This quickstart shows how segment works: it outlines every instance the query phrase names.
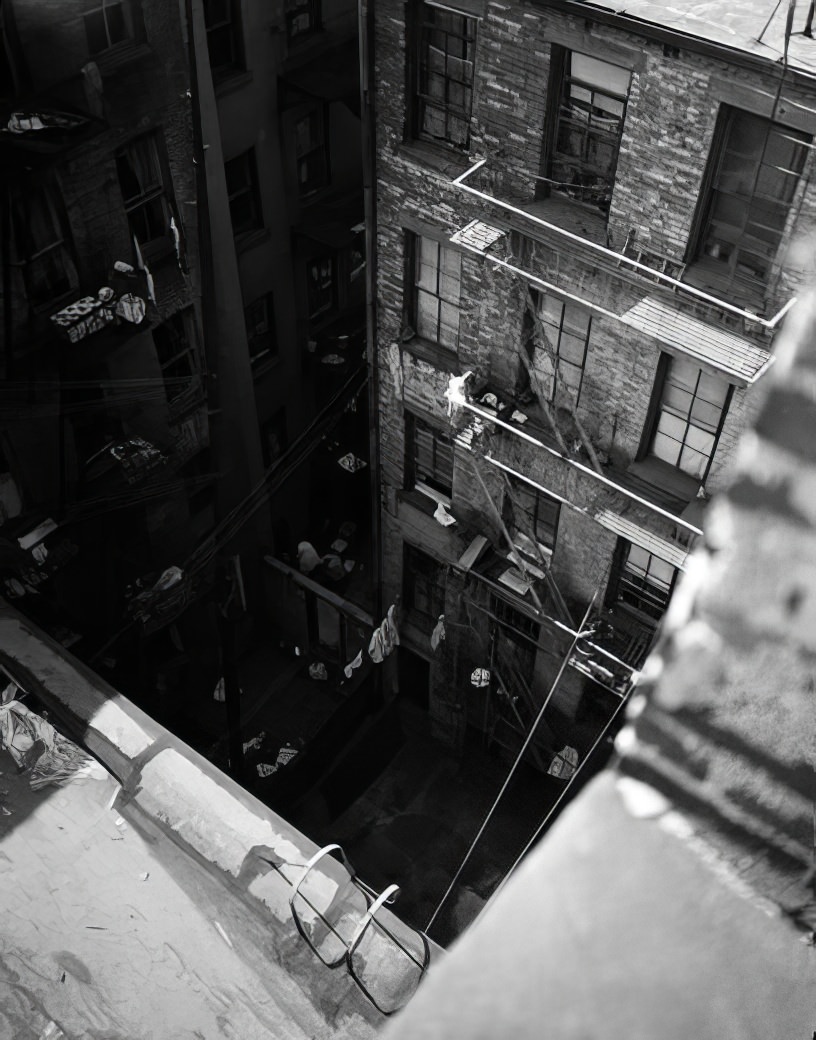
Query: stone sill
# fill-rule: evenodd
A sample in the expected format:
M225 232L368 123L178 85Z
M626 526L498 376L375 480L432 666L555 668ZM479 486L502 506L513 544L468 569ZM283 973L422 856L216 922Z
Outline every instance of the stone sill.
M397 157L422 166L446 178L452 179L463 173L470 164L467 153L441 145L415 139L404 142L398 146L396 153Z
M418 359L426 362L436 368L455 374L461 374L461 364L457 354L448 348L415 334L411 339L401 342L402 349Z

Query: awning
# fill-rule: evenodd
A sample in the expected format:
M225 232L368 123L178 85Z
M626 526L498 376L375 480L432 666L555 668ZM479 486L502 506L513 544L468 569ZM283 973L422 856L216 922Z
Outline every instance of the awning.
M623 517L608 510L603 510L595 515L595 519L600 525L679 569L683 569L688 555L687 548L659 536Z
M754 383L774 359L769 351L740 336L714 327L673 306L658 296L650 296L643 299L621 316L621 322L656 339L671 352L676 351L692 358L703 365L713 368L727 376L730 382L743 386Z

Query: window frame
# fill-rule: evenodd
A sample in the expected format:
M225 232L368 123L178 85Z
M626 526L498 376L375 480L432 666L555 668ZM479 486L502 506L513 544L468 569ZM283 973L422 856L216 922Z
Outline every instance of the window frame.
M289 44L296 44L312 36L322 28L322 7L321 0L285 0L284 8L286 37ZM295 22L305 14L308 19L308 28L295 30Z
M660 356L641 447L637 459L655 458L704 486L717 451L722 430L732 401L734 386L721 375L715 375L695 364L692 359L663 352ZM701 477L653 452L654 444L663 411L663 402L673 363L687 364L696 369L698 374L695 384L695 388L686 417L686 427L681 445L681 456L686 445L691 426L713 436L713 442ZM702 376L718 380L727 386L716 427L713 431L691 423L690 420ZM665 409L672 415L682 421L683 416ZM702 456L702 451L691 446L691 450ZM704 404L714 405L700 398Z
M476 82L475 67L479 19L466 11L455 10L423 0L417 7L413 25L414 43L411 54L409 93L412 107L408 124L412 138L465 152L470 147L470 131ZM430 67L429 55L431 48L430 40L435 28L445 36L446 49L442 50L444 70L441 77L444 83L444 96L441 100L422 90L424 71ZM435 27L428 15L429 11L447 18L458 18L462 20L461 32L450 31L441 25ZM444 134L438 135L425 129L426 117L429 108L441 113ZM470 79L458 80L447 74L450 61L469 63L471 68ZM469 93L467 104L458 107L450 101L450 87L454 83ZM465 131L462 141L453 139L451 128L452 120L458 120L464 125ZM462 41L464 54L452 54L447 46L449 37Z
M117 173L123 205L127 218L132 241L136 242L143 261L152 262L175 254L175 243L170 224L171 219L179 223L176 216L171 185L161 132L157 130L133 138L116 151ZM148 146L150 160L155 168L156 182L134 195L126 197L119 163L143 144ZM148 208L158 202L162 212L162 234L145 241L141 240L134 225L135 215L145 213L145 220L153 220L153 216L147 216ZM131 173L139 166L130 159Z
M404 605L415 624L430 631L445 611L445 600L444 565L429 554L404 540L403 545L403 567L402 590ZM431 608L430 612L423 607L417 605L416 596L418 583L416 578L424 578L426 583L426 598Z
M454 478L455 458L453 439L422 416L406 410L405 415L405 470L408 485L438 503L441 502L447 506L451 505ZM427 473L420 472L426 468L423 463L418 462L421 450L426 450L417 440L418 436L430 438L430 466ZM444 455L449 455L449 466L443 458L443 466L439 467L439 457L440 449ZM450 483L445 479L449 469ZM441 479L436 475L441 471Z
M171 407L194 385L201 372L199 351L192 308L188 307L173 313L151 330L156 354L161 370L167 404ZM177 392L172 392L175 386L171 387L167 385L168 371L182 361L185 361L186 372L181 375L169 377L186 380L187 386L179 383ZM167 334L169 340L176 339L181 347L173 353L163 355L161 336L157 339L156 334L159 330Z
M608 607L619 607L654 629L660 624L673 594L680 570L656 554L624 538L619 538L613 561L612 576L607 590L606 603ZM673 571L669 582L649 582L649 571L653 560L657 560ZM647 556L646 569L628 566L633 550ZM647 584L654 590L665 589L665 593L647 593ZM644 576L640 579L635 578L639 571Z
M233 233L235 239L264 228L263 206L260 191L255 148L252 147L224 162L226 188ZM234 203L245 196L249 199L250 221L236 228L234 210ZM230 191L228 166L238 170L237 163L241 163L248 176L242 179L241 187L236 190Z
M273 293L269 291L257 297L244 307L244 315L246 328L247 346L252 369L277 360L279 356L279 343L277 334L276 317ZM268 327L265 333L260 334L268 337L269 345L253 352L253 340L258 334L251 333L250 322L252 308L264 307L264 320ZM258 321L255 325L257 330Z
M93 9L83 12L82 16L89 56L93 58L106 54L115 48L135 42L138 38L137 24L134 12L133 0L104 0ZM101 22L107 43L103 48L93 50L89 30L89 19L101 15ZM111 40L111 34L108 16L115 9L120 9L123 27L125 34L121 39Z
M333 314L339 307L339 260L336 252L331 251L308 257L305 262L305 273L308 319L311 324L323 316ZM323 281L323 276L313 280L313 271L315 265L328 264L330 282L328 287L324 284L314 284ZM315 306L316 298L315 293L316 289L324 292L328 291L325 301Z
M293 129L296 178L300 199L306 199L330 184L331 175L329 142L329 122L326 104L315 104L300 116L294 119ZM310 137L308 149L302 151L300 146L298 128L300 124L315 117L318 121L318 129L315 138ZM316 178L309 178L304 182L301 177L301 164L309 161L316 156L319 173Z
M204 18L208 49L208 57L213 80L218 82L237 72L244 71L245 65L244 44L239 0L223 0L226 17L212 24L207 23L207 4L205 0L204 7ZM210 46L210 38L216 33L224 33L229 40L230 61L216 65L212 63L212 56L213 52Z
M551 47L551 68L548 87L547 111L543 141L541 172L543 176L536 186L536 197L549 197L552 192L599 211L606 217L611 204L631 87L632 69L625 65L553 43ZM575 111L575 97L569 94L571 84L590 93L590 102L597 94L623 106L618 120L615 141L611 144L612 156L606 175L600 177L589 165L587 155L591 138L606 133L599 127L592 128L588 120L585 124L580 161L576 164L571 156L559 149L559 137L564 125L570 123L580 132L582 128L574 117L570 120L567 111ZM617 92L600 90L597 85L572 73L571 59L574 54L629 72L629 82L625 96ZM572 183L554 178L555 166L560 155L566 166L577 165L577 177L593 177L602 180L602 185Z
M503 520L513 538L516 549L538 566L541 562L533 547L535 543L544 555L550 557L555 553L562 502L556 498L520 480L511 478L511 492L505 491L502 507ZM520 507L530 519L530 528L536 537L534 544L529 534L518 525L517 511ZM532 497L532 511L526 509L523 502L518 507L514 499L528 495ZM542 502L554 515L552 521L548 519L541 520ZM539 523L543 524L542 530L546 533L544 542L540 536ZM524 539L517 539L518 534L524 535Z
M589 309L545 291L531 288L530 294L536 309L531 313L529 306L525 308L524 334L525 342L523 346L530 361L534 361L536 348L541 349L536 339L538 325L555 330L555 344L546 342L552 353L553 373L544 377L550 381L547 403L558 403L558 397L570 396L571 388L561 375L561 365L580 371L578 385L572 403L574 408L578 406L583 385L592 327L592 314ZM583 347L580 365L562 355L562 345L566 335L575 339L579 338L578 330L565 326L569 311L583 315L586 320L586 328L583 334ZM545 319L543 304L548 300L560 306L560 313L557 326ZM521 360L517 382L517 393L523 394L530 386L529 373ZM538 385L542 385L542 377L539 372Z
M462 252L442 240L425 234L409 232L407 255L410 281L408 293L409 313L408 321L417 336L454 352L458 351L461 333ZM433 288L422 284L422 271L425 248L435 251L434 265L423 265L433 271ZM420 320L421 298L436 300L436 317L431 320L431 327ZM455 333L450 337L441 335L443 329L453 329L453 325L442 321L443 307L456 311L456 322ZM457 285L456 300L440 294L442 279L454 277ZM443 254L457 259L458 272L453 276L442 269Z
M53 178L39 179L30 178L21 198L21 213L14 207L18 216L14 222L15 228L16 250L22 271L27 300L33 308L38 309L50 306L77 291L79 286L79 277L74 249L58 185ZM32 214L41 198L54 236L51 241L37 248L33 238L33 229L35 225ZM52 281L46 269L44 281L48 284L43 290L34 288L34 272L37 266L44 266L43 261L57 256L66 287L60 289L58 280Z
M718 291L743 290L747 299L760 303L772 283L778 255L807 170L810 147L813 143L813 135L737 106L721 103L718 112L702 185L687 247L685 280L695 283L701 275L701 268L721 259L723 245L728 248L728 242L718 240L713 229L717 222L714 214L718 195L730 198L733 204L743 209L742 229L730 244L732 251L719 268L710 275ZM745 162L751 159L750 155L739 155L739 138L735 135L732 143L732 131L737 120L746 117L764 125L763 147L758 161L750 197L743 199L734 191L720 186L720 178L728 176L723 170L729 151ZM752 205L756 202L788 207L780 229L766 228L776 236L776 242L767 246L765 257L768 266L764 275L737 270L742 252L750 254L752 250L747 232ZM795 139L801 147L801 167L799 171L783 169L766 162L768 138L772 132ZM776 196L765 196L757 191L763 167L769 167L794 178L788 203L780 202ZM757 245L752 249L755 256L759 249ZM728 226L725 221L719 221L724 228Z

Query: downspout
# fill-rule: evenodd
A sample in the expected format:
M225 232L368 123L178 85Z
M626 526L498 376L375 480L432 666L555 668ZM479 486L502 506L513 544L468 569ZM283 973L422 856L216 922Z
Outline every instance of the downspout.
M379 448L379 385L377 352L376 253L376 133L373 103L374 91L374 0L358 0L358 27L360 51L360 92L362 123L362 149L366 258L366 352L368 375L369 447L371 542L371 563L375 619L383 617L381 507L381 472Z

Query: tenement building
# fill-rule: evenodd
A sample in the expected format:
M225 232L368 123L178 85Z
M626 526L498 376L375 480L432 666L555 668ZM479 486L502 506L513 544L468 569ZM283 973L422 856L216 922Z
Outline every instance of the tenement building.
M722 488L740 432L758 411L776 333L812 266L808 241L816 213L812 173L816 107L816 53L804 10L790 20L758 0L724 12L719 4L676 3L668 13L636 0L620 14L612 3L569 0L378 0L371 16L377 151L377 330L385 596L402 606L399 681L427 704L436 734L456 746L474 731L492 746L517 751L537 714L548 704L530 754L545 769L575 762L563 746L586 750L573 735L591 710L611 711L638 675L711 498Z

